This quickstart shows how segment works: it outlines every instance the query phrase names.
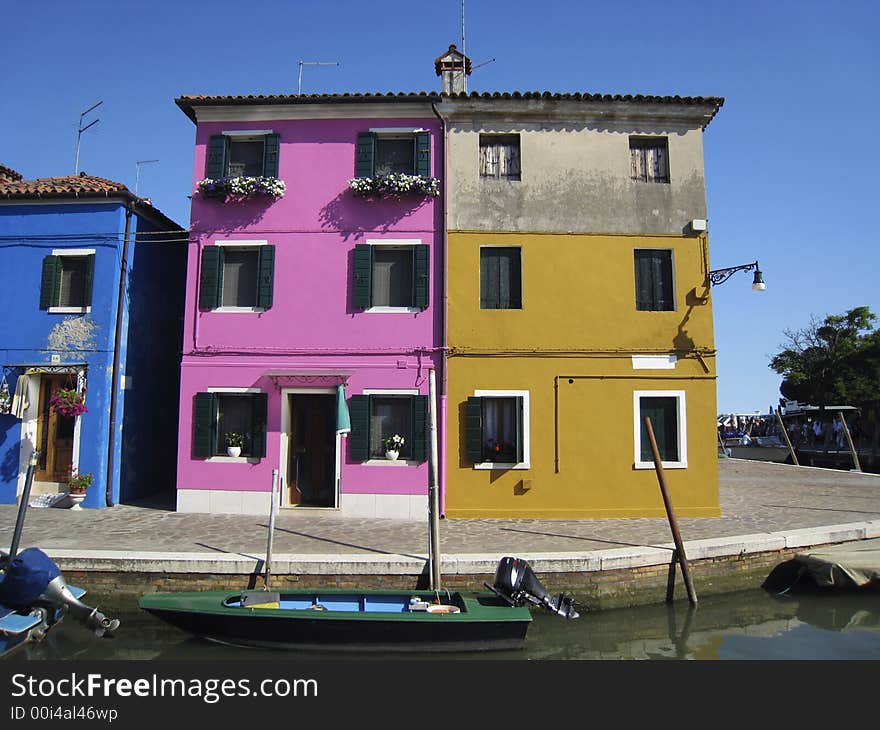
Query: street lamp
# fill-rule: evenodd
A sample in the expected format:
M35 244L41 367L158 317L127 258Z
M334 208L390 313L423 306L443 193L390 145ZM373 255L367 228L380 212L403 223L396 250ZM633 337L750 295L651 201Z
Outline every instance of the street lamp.
M758 261L733 267L709 271L709 277L711 285L717 285L723 283L733 274L738 271L746 271L755 270L752 286L753 291L762 291L766 290L766 285L763 279L763 275L759 267Z

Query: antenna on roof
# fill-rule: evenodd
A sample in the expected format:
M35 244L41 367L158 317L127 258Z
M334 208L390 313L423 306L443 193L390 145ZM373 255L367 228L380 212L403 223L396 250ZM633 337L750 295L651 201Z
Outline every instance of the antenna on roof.
M100 121L100 119L96 119L84 127L82 125L84 116L92 111L104 102L100 101L88 109L81 113L77 137L75 168L75 175L79 173L78 164L79 166L80 140L82 133Z
M140 167L142 164L153 163L157 163L160 161L157 159L153 159L151 160L146 160L136 161L136 181L134 194L137 196L138 194Z
M461 51L463 56L467 57L466 51L465 32L465 1L461 0L461 32L462 40L461 38L462 47ZM461 72L463 75L463 89L466 94L467 92L467 75L465 72L464 64Z
M339 62L328 62L306 61L300 60L298 63L299 68L298 79L298 89L297 94L301 95L302 80L303 66L309 65L310 66L340 66Z

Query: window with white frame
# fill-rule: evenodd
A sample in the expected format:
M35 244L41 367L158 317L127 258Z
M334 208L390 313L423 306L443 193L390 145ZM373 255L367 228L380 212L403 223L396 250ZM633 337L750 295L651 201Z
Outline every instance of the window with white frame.
M687 468L687 458L686 401L685 391L634 391L634 460L636 469L654 468L653 454L645 422L645 417L649 417L663 468Z
M507 391L479 390L466 401L465 425L468 460L477 468L503 468L526 469L530 467L529 391Z
M520 152L520 134L508 134L504 135L490 134L479 134L480 158L480 177L507 180L521 180Z
M380 460L385 464L385 439L397 435L404 437L404 443L398 452L404 463L408 461L421 462L427 460L428 411L427 396L419 394L417 390L391 390L369 389L358 395L351 396L349 403L351 430L348 440L350 460L358 462Z
M429 293L430 246L414 241L390 241L383 243L356 244L354 252L354 303L357 308L377 312L399 311L406 312L422 310L429 306Z
M268 395L256 389L245 388L215 388L206 392L196 393L194 399L193 452L196 457L208 458L227 455L227 438L231 433L240 434L243 438L241 457L261 458L266 456L267 407Z
M630 137L629 142L631 157L631 176L633 180L650 183L666 183L670 182L669 171L668 145L666 137Z
M431 134L423 129L388 128L386 129L374 129L358 134L356 160L356 177L362 178L395 174L415 175L426 177L431 175Z
M201 309L231 308L236 309L268 309L273 305L275 247L264 242L240 242L230 241L204 247L200 267L199 305Z
M206 163L206 177L210 179L245 176L250 177L277 177L279 166L280 135L266 130L256 131L233 131L211 136L209 142Z
M85 312L91 305L92 301L95 255L95 249L57 249L43 259L40 294L40 308L52 312Z

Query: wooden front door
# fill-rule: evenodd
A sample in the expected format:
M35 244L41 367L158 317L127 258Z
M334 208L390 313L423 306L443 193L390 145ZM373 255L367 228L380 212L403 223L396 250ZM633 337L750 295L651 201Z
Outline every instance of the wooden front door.
M42 374L40 382L39 411L37 422L37 448L40 456L34 474L35 481L56 482L66 482L71 468L73 453L73 442L75 417L58 415L48 405L54 391L62 387L70 387L70 375L54 375Z
M293 505L323 507L335 507L335 492L336 396L332 394L290 394L291 430L289 436L288 483L288 504Z

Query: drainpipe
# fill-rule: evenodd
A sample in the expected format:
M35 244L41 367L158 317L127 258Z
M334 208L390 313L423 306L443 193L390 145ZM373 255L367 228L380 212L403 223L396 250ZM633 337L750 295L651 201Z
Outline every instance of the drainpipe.
M118 291L114 343L110 391L109 428L106 488L105 495L106 506L113 506L113 498L112 491L114 463L116 421L116 415L120 361L120 355L122 332L123 312L126 290L128 259L128 253L131 231L132 212L131 205L126 203L126 217Z
M440 326L441 340L439 370L440 370L439 407L441 422L444 426L440 433L440 470L439 479L440 513L445 514L446 475L447 467L447 382L447 347L448 343L447 322L448 294L446 279L446 273L448 266L448 206L447 202L448 190L448 130L446 122L436 109L435 102L430 105L433 112L440 122L443 142L442 175L443 193L441 199L441 232L440 239L441 253L440 257L441 267L439 279L442 290L442 303L440 307Z

